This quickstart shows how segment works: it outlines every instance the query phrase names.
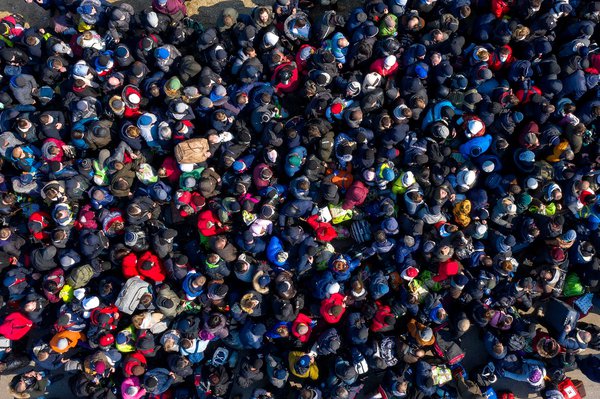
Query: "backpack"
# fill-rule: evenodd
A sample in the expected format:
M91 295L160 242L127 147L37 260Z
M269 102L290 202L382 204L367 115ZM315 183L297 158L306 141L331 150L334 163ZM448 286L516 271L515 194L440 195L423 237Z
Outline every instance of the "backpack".
M115 302L115 306L122 312L130 315L133 314L140 302L142 296L147 293L151 293L150 284L144 281L140 277L136 276L127 280L127 281L121 290Z
M330 203L329 208L332 218L332 223L334 224L338 224L348 220L352 219L353 215L353 211L351 210L344 210L341 206L337 206Z
M369 223L364 220L360 220L362 221L357 221L353 222L350 229L352 238L357 242L362 244L371 240L371 228Z
M485 365L474 370L475 374L474 382L481 387L487 387L495 383L497 380L496 370L493 362L489 362L489 363Z
M584 292L584 288L582 284L578 275L574 273L570 273L566 277L562 294L566 297L570 297L582 295Z
M462 361L466 355L459 345L454 342L450 341L446 341L436 334L436 339L433 348L437 356L444 360L444 362L451 366L456 364Z
M193 163L201 163L207 160L210 155L208 154L209 148L208 141L204 138L194 138L192 139L186 140L176 145L174 151L175 157L178 163L182 164Z
M66 280L65 279L66 284L75 289L81 288L87 285L94 276L94 269L90 264L86 264L73 269L70 273Z
M327 176L331 176L331 182L340 188L341 191L344 192L352 185L354 178L350 170L336 170L328 169L326 173Z

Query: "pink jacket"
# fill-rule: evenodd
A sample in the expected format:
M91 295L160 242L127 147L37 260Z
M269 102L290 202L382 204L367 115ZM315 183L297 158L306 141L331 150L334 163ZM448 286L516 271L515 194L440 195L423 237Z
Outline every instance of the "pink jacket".
M139 399L146 394L146 389L141 388L139 378L137 377L127 377L121 385L121 392L123 399ZM128 394L129 388L137 388L137 392L133 395Z

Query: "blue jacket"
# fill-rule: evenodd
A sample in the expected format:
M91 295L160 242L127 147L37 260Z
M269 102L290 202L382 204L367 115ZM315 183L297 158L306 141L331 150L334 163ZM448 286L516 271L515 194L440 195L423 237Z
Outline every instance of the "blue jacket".
M192 346L188 349L184 349L180 347L180 353L189 359L191 363L198 363L202 361L204 357L203 353L207 346L199 339L197 338L192 340Z
M346 61L346 55L348 51L349 46L341 49L338 45L338 41L346 37L342 33L338 32L332 36L330 40L325 41L324 46L326 49L331 51L335 58L337 62L344 64Z
M476 137L468 141L460 146L459 150L462 155L468 158L476 158L486 152L490 148L493 139L491 135L487 134L480 137Z
M158 380L158 384L155 390L152 391L152 394L159 395L167 391L175 380L171 376L168 369L163 368L156 368L147 371L145 375L146 378L150 377L154 377Z
M194 299L201 295L204 291L204 287L196 288L192 287L192 281L201 275L200 273L190 272L185 277L182 283L182 288L188 297Z
M587 344L580 341L575 337L568 337L568 333L564 330L558 340L558 343L566 349L569 350L573 351L578 350L582 350L586 349L588 345Z
M261 323L257 324L247 321L240 330L239 337L241 343L245 349L261 349L263 342L263 336L266 331L265 325Z
M423 116L422 129L425 131L429 125L433 123L442 119L441 111L446 107L450 107L457 115L461 115L462 111L458 110L449 100L445 100L436 104L428 109L424 117Z
M289 264L287 259L282 262L277 259L277 256L280 252L285 251L282 244L281 240L277 236L273 236L267 245L266 254L268 261L274 265L285 270L289 270Z
M329 262L329 267L333 274L334 279L339 282L347 281L351 277L351 273L360 265L360 260L356 259L352 260L351 257L345 254L341 254L336 256L332 256ZM334 269L333 264L339 260L344 262L348 265L347 269L342 271Z
M313 284L314 290L312 290L312 295L316 298L320 300L324 299L329 297L329 293L327 291L327 286L335 281L332 271L326 271L319 274L315 274L313 278Z
M286 161L284 167L285 173L290 177L294 176L302 168L302 164L297 166L291 164L289 160L291 155L296 155L302 159L306 158L307 154L306 148L301 146L297 146L299 147L292 148L286 157Z

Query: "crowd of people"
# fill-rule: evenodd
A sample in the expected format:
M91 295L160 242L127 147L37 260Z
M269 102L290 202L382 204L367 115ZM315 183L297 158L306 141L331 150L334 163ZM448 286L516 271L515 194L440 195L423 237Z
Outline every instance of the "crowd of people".
M41 398L59 378L67 378L74 395L81 398L275 398L326 399L447 398L476 399L511 396L492 388L501 377L518 381L548 399L570 399L584 387L564 374L578 367L593 381L600 382L600 357L579 355L586 348L600 348L600 327L577 321L592 309L599 288L600 246L600 143L596 129L600 117L598 31L600 0L367 0L345 14L333 0L278 0L271 6L256 6L248 16L226 7L209 27L190 17L183 0L155 0L139 11L126 2L112 4L97 0L26 0L53 12L45 26L30 26L15 13L0 19L0 300L0 373L13 375L9 392L17 398ZM483 341L485 352L465 354L480 366L465 368L464 334Z

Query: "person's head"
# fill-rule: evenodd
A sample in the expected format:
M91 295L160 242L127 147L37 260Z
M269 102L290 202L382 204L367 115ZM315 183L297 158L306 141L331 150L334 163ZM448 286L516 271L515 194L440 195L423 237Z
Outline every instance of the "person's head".
M296 332L300 335L304 335L308 333L309 332L309 328L307 324L303 323L298 323L298 325L296 327Z
M263 7L259 9L259 13L258 13L260 21L260 22L265 23L267 23L269 20L270 14L268 9Z
M45 350L40 350L37 354L37 359L42 362L48 359L49 357L49 352Z
M499 341L495 343L493 347L493 352L497 355L499 355L503 353L504 349L504 345Z
M349 42L345 37L341 37L343 38L338 39L337 43L340 48L344 48L349 46Z
M179 342L180 347L186 350L190 349L191 348L193 343L192 342L190 339L186 338L182 338Z
M206 282L206 277L201 275L197 277L192 281L192 286L195 288L202 287Z
M37 308L37 302L35 301L28 301L24 306L23 308L25 312L32 312L36 310Z

